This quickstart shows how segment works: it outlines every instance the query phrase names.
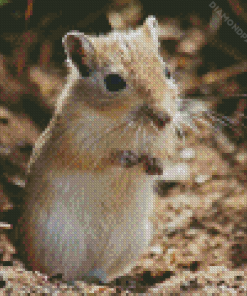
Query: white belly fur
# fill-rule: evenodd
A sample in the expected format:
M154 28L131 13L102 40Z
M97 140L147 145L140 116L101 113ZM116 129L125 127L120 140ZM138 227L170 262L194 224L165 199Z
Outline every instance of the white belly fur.
M142 174L137 178L132 178L136 170L132 168L128 169L114 168L103 174L84 173L75 171L63 172L50 171L47 177L48 182L42 188L36 184L42 184L42 180L37 180L34 187L30 186L34 192L34 197L30 202L35 203L37 211L32 211L31 215L35 225L33 232L33 244L41 266L46 266L46 273L51 274L62 273L65 280L81 279L94 269L99 269L106 273L108 281L128 270L133 266L133 261L138 259L139 255L145 251L152 237L152 226L149 219L153 209L154 196L153 189L153 178ZM40 203L43 198L51 200L48 207L44 200ZM115 180L122 181L116 186Z

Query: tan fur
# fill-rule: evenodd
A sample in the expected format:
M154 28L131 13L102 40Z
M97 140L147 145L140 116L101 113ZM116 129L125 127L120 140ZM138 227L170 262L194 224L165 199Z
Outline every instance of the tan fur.
M57 104L56 112L50 125L37 142L30 164L30 170L25 203L22 210L22 217L19 224L18 237L22 241L24 258L29 266L52 275L61 273L66 280L87 279L92 271L100 270L107 275L100 280L108 281L129 271L139 257L147 248L152 238L152 225L150 221L155 196L153 188L157 177L148 175L145 171L142 162L127 169L119 160L112 161L111 156L114 151L131 151L139 155L145 153L153 157L164 157L164 151L169 150L170 143L175 142L173 121L160 131L147 120L138 119L133 121L133 116L140 106L147 105L155 111L163 111L171 116L172 121L177 112L175 101L177 94L176 87L164 77L164 64L159 55L159 46L155 19L149 17L143 25L135 31L123 32L116 32L100 36L86 36L95 49L94 55L88 54L86 62L97 65L96 76L100 78L101 73L115 72L121 75L127 83L126 89L113 95L106 93L95 81L81 79L78 69L68 59L68 64L71 68L71 73ZM101 105L103 99L110 101L109 105Z

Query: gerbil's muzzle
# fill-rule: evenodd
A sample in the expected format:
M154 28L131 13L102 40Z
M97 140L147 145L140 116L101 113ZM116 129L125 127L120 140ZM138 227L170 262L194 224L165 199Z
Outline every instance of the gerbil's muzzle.
M150 120L153 124L155 126L159 129L163 129L166 125L168 123L171 121L171 117L165 112L161 111L157 111L147 105L142 105L144 106L139 107L135 115L136 120L140 120L140 118L143 122L143 124L146 124L150 122Z

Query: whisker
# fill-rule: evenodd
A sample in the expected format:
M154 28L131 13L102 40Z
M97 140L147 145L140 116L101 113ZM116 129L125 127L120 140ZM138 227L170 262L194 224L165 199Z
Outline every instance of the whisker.
M113 127L114 128L110 127L107 129L102 133L101 131L105 130L103 129L99 131L97 131L97 134L103 134L102 136L95 138L96 139L92 142L94 143L89 143L89 146L88 147L84 147L88 150L92 151L94 148L94 147L98 147L96 145L100 140L104 138L111 133L116 132L126 124L126 123L125 119L121 124Z
M215 122L221 123L224 127L229 127L232 131L239 132L239 129L238 131L237 127L241 127L246 128L246 126L244 124L238 123L233 119L228 116L216 114L215 116L213 113L214 112L210 113L212 114L208 113L207 116L211 117L212 121Z
M212 125L206 118L200 117L196 115L192 114L192 119L197 121L201 122L209 127L212 127Z
M195 133L198 135L200 135L200 132L198 128L193 121L193 120L190 119L187 126L188 127Z
M148 154L150 153L150 149L148 143L150 143L150 142L149 138L150 139L147 135L146 130L145 128L140 128L140 131L137 130L138 133L142 135L141 139L140 144L139 146L142 153L148 153Z

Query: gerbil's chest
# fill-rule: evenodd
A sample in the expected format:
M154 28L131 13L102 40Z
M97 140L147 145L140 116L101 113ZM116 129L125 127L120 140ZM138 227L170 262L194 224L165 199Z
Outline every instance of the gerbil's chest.
M145 208L151 210L152 206L152 199L154 195L154 177L139 173L143 168L136 167L126 169L118 167L111 167L103 172L84 172L76 170L70 171L59 171L53 170L48 173L46 177L48 181L47 193L51 198L50 205L53 211L59 211L60 208L66 209L67 213L77 217L78 221L85 220L85 216L93 210L96 216L103 220L110 216L113 219L120 219L126 213L133 213L137 214L138 211L145 213ZM54 202L54 208L52 205Z

